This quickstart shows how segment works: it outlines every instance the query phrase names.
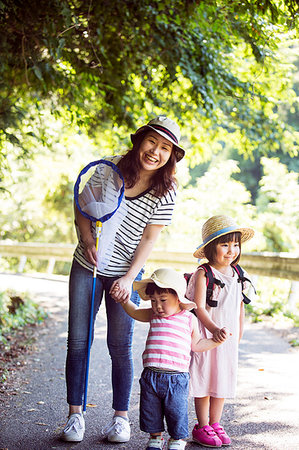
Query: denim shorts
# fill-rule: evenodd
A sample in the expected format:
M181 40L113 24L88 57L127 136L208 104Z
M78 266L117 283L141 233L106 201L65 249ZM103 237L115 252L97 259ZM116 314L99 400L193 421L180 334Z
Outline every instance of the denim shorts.
M157 372L146 367L142 373L140 380L141 391L140 394L140 429L150 434L164 432L164 416L166 421L168 433L174 439L182 439L188 437L188 405L189 383L190 376L188 372L178 372L172 373L166 372Z

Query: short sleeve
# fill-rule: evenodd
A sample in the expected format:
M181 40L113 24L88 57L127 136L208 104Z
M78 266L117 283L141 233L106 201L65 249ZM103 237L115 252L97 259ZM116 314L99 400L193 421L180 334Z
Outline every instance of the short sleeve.
M174 207L175 205L176 193L174 190L170 190L160 199L153 213L148 222L148 224L163 225L167 226L171 223Z
M249 292L248 291L252 284L253 285L251 278L245 270L244 271L244 277L251 281L248 281L246 280L243 285L244 288L243 291Z

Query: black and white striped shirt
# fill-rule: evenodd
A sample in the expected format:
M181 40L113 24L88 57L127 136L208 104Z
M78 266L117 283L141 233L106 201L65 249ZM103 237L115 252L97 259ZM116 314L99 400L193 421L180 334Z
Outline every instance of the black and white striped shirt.
M115 235L113 251L108 264L105 268L96 272L100 275L111 277L117 277L126 274L130 267L134 254L143 234L145 227L150 224L161 225L168 226L171 222L175 201L176 194L174 190L168 191L165 195L160 198L155 195L151 188L135 197L126 197L127 210L124 219L118 228ZM75 260L84 267L93 271L93 266L88 262L84 256L84 248L78 227L77 232L79 241L76 249L74 255ZM110 159L116 164L116 158ZM95 226L94 221L92 225L94 233Z

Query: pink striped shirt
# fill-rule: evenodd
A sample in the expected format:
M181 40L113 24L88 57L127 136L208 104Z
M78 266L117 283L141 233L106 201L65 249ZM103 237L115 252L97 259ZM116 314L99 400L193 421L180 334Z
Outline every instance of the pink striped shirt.
M153 367L167 370L171 370L183 372L189 372L191 345L192 323L192 315L188 310L183 310L174 315L164 318L160 318L154 315L151 321L145 349L142 356L144 367Z

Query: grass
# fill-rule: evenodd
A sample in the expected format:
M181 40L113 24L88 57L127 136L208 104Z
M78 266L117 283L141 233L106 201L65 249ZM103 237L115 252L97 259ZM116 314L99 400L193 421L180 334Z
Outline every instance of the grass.
M32 301L28 295L24 294L20 295L14 291L7 290L9 291L0 292L0 343L7 345L8 343L10 334L14 331L22 329L25 326L31 324L37 324L43 321L47 316L46 312L36 303Z
M5 291L0 293L0 383L3 389L7 389L10 382L10 376L22 363L25 354L32 348L36 332L35 328L38 324L42 323L47 316L46 312L37 304L31 300L29 296L24 294L19 294L14 291Z
M273 324L291 328L299 328L299 323L298 302L296 306L296 309L291 311L288 301L291 284L290 280L266 277L255 277L255 284L257 295L254 295L251 291L249 296L253 302L246 306L246 315L254 322L261 322L265 320L270 320ZM293 347L297 347L299 344L297 337L289 341Z

